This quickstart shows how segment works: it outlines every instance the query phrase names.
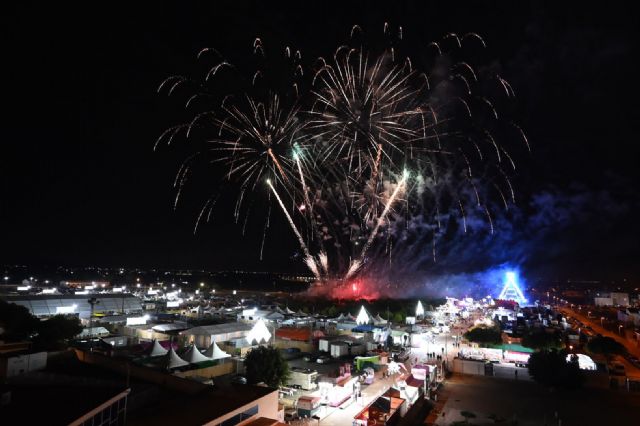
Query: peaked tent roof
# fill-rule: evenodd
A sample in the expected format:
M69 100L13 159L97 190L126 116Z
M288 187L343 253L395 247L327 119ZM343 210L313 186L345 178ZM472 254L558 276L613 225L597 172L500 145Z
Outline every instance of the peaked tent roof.
M172 369L189 365L189 363L178 356L172 347L165 356L164 363L167 369Z
M204 353L205 356L212 360L215 360L230 357L230 355L219 348L215 341L212 341L211 345L209 347Z
M147 351L147 355L153 357L166 355L168 352L168 350L162 347L158 341L154 339L152 344L148 350Z
M375 324L376 323L387 323L387 320L384 319L378 314L373 318Z
M204 355L197 349L195 345L191 345L191 346L183 355L183 359L189 363L197 363L201 362L210 361L210 359Z
M286 313L289 314L295 314L295 312L293 310L289 309L288 305L285 310Z

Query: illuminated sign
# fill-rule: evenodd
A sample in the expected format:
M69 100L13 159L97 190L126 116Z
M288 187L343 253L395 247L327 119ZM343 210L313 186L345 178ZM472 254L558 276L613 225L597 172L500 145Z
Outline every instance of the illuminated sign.
M526 300L521 290L518 285L517 280L517 276L515 272L511 271L505 273L505 282L501 292L498 299L507 300L512 300L520 304L524 304Z
M180 305L180 301L168 301L166 305L168 309L169 308L173 308L181 306Z
M132 325L145 325L150 317L147 315L145 315L141 317L128 317L126 323L127 326Z

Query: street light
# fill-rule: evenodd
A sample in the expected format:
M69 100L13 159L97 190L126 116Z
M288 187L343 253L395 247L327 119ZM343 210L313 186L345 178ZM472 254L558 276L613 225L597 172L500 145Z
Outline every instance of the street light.
M605 318L603 316L600 318L601 325L603 328L603 322Z
M619 331L620 332L618 333L622 335L621 330L623 327L623 326L621 323L618 327Z
M100 303L100 302L97 298L93 297L87 300L91 307L89 326L90 351L92 352L93 348L93 323L94 307L95 305Z

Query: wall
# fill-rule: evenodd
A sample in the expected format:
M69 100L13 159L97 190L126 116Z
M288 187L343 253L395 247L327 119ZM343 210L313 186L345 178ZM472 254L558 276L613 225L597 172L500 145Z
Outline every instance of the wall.
M276 338L274 346L281 349L290 348L297 348L304 352L314 352L315 350L314 345L308 342L300 341L287 340L281 339Z
M205 424L207 426L214 426L219 425L224 421L233 417L237 414L241 413L258 404L258 413L250 419L244 421L239 425L249 423L254 420L261 417L277 420L279 416L278 391L274 389L272 392L239 408L224 415Z
M76 349L75 352L78 359L83 362L90 364L97 365L116 372L125 377L128 373L133 377L165 387L179 392L183 392L189 394L196 394L208 386L197 382L186 379L160 371L145 367L133 365L125 360L120 360L104 356L100 354L86 352Z
M176 376L185 378L193 376L197 376L209 378L221 376L227 374L235 373L236 367L234 362L227 361L221 364L204 368L180 372L176 372L175 375Z
M15 376L32 371L40 370L46 368L47 362L47 352L32 353L34 354L17 355L4 358L0 358L0 377L6 378Z
M466 360L455 358L453 361L453 370L455 373L477 375L485 375L485 365L484 361Z

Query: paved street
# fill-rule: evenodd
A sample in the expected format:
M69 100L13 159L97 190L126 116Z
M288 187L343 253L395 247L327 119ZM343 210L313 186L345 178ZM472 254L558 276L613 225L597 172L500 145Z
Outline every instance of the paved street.
M429 416L430 424L442 426L464 420L461 411L468 411L477 416L469 423L474 424L493 424L492 415L507 420L517 420L519 426L558 425L555 416L556 411L564 426L580 426L614 424L619 425L633 425L637 419L637 413L640 408L640 395L596 389L581 389L573 391L550 390L531 381L517 381L481 376L455 375L444 384L437 406L438 410Z
M570 317L578 318L582 322L590 326L596 333L613 338L620 343L625 346L628 352L640 358L640 347L637 346L634 341L630 340L602 327L598 321L588 317L578 310L574 310L564 307L560 307L559 310ZM616 362L622 363L625 367L626 376L635 380L640 380L640 369L632 364L622 357L616 357Z

